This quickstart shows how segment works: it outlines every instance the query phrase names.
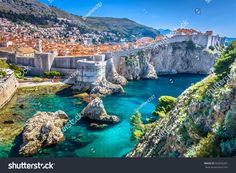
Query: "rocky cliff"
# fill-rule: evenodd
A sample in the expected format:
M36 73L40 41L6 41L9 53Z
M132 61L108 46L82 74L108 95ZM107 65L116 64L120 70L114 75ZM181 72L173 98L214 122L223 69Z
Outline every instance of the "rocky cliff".
M186 42L177 43L173 43L159 47L159 49L155 49L152 53L151 63L152 63L156 70L157 74L163 74L168 73L166 74L175 73L182 73L203 74L209 74L214 64L217 57L219 57L219 53L216 51L214 52L210 50L206 49L205 49L194 43L190 41L186 41Z
M124 77L118 74L116 69L114 65L113 59L111 58L112 59L108 59L106 65L106 79L110 82L116 84L122 85L123 86L127 84L127 79Z
M143 52L141 51L136 54L127 56L125 56L121 57L120 61L119 70L120 75L124 76L125 78L129 80L148 79L156 79L157 77L157 75L155 70L152 64L150 64L150 60L151 56L149 52Z
M216 58L219 57L219 51L215 50L215 51L208 50L201 47L197 45L190 41L183 41L185 42L180 42L165 44L159 46L154 48L150 47L147 49L142 49L134 53L130 52L127 56L123 56L120 58L120 62L118 66L118 73L123 76L128 80L145 79L153 79L157 78L157 75L166 74L188 73L197 74L209 74L213 65L214 65Z
M117 52L110 54L106 56L106 62L104 66L99 70L104 70L105 66L105 72L104 79L86 83L84 82L78 82L73 88L80 91L89 91L90 94L105 95L120 93L124 91L122 87L127 84L127 80L153 79L157 79L157 75L168 74L186 73L197 74L209 74L212 70L212 68L216 60L220 56L219 51L216 47L214 51L207 49L205 49L191 41L184 41L182 42L177 42L165 44L157 46L150 45L145 48L133 49L133 51L125 51Z
M155 125L142 136L134 149L126 156L131 157L224 157L235 156L236 152L236 61L230 68L230 73L227 75L222 75L212 74L210 75L202 81L188 88L178 99L176 106L163 118L162 118L153 124ZM226 68L230 61L235 60L236 50L233 56L227 54L222 60L224 66L218 66L219 70Z

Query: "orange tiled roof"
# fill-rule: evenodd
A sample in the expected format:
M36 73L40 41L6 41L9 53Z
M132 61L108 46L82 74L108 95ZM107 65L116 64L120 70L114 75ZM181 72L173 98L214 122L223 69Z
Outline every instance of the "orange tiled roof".
M197 33L201 33L193 29L187 29L181 28L179 29L178 29L174 32L179 33L192 34Z
M0 51L9 52L15 52L16 49L13 47L2 47L1 46Z
M35 50L31 47L20 47L22 48L17 48L17 50L16 51L23 54L31 54L35 52Z

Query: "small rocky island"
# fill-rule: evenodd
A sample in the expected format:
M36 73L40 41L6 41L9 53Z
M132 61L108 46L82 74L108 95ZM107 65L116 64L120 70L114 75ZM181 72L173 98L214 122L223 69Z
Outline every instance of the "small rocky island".
M119 118L117 116L113 115L108 115L104 107L103 102L99 97L97 97L86 106L81 113L81 117L88 118L92 120L95 120L103 122L112 123L117 123L119 122Z
M22 135L23 135L23 143L20 147L19 154L23 156L30 156L37 153L40 149L51 145L60 143L64 140L64 136L61 130L61 129L68 121L68 117L66 113L62 111L58 111L54 113L48 112L37 112L32 118L27 121Z

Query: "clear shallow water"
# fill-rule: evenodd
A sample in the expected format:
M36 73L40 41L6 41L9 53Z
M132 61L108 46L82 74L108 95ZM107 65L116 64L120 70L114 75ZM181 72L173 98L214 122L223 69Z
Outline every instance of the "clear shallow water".
M104 104L108 114L117 115L120 117L121 122L114 125L110 125L104 129L98 130L91 129L88 122L84 120L81 120L65 132L65 136L66 140L62 143L52 147L42 150L36 155L33 157L121 157L128 153L136 143L130 141L130 117L134 114L137 109L142 113L144 121L147 118L154 118L151 114L157 104L157 98L163 95L168 95L176 97L178 96L193 83L198 82L205 77L201 75L191 75L183 74L185 75L163 76L156 80L149 80L131 81L125 88L126 94L109 96L103 98ZM20 115L24 121L31 117L38 111L48 111L53 112L59 110L64 110L69 116L71 120L87 105L78 99L70 96L65 96L54 94L50 95L30 96L18 99L17 103L25 102L28 108L23 110L16 107L13 112ZM14 144L10 143L7 147L1 146L0 142L0 157L16 156L16 152ZM146 101L150 98L156 97L149 102ZM16 138L15 143L19 142L21 139Z

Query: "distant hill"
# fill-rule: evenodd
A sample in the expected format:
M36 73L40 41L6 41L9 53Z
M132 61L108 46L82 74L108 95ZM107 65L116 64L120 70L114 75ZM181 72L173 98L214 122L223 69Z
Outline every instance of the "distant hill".
M82 19L82 17L75 15L69 13L55 7L52 7L34 0L1 0L0 7L0 16L8 19L14 22L20 22L24 21L36 25L45 26L45 27L54 25L53 24L61 22L62 25L68 24L72 27L76 27L84 33L88 32L88 33L101 31L102 32L109 32L115 34L120 38L125 38L130 41L142 37L150 37L155 38L159 33L159 31L150 27L145 26L137 23L131 20L124 18L96 17L89 17L85 20ZM84 27L88 27L87 29Z

